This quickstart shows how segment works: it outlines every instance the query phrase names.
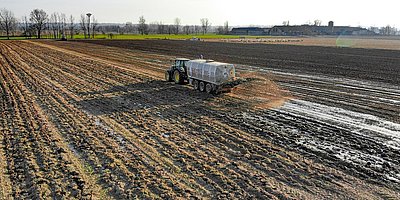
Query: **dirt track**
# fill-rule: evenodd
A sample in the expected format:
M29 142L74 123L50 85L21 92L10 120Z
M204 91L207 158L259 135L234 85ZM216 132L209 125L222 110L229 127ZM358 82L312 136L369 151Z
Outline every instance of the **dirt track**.
M270 109L253 109L251 102L228 95L214 97L191 90L188 86L179 86L161 81L163 73L171 58L158 50L154 53L75 42L0 42L1 134L0 159L7 161L0 164L1 197L37 198L42 197L58 198L62 197L75 198L174 198L178 197L253 198L305 199L336 198L400 198L399 173L399 103L400 99L397 79L382 78L382 83L362 79L368 77L366 71L357 81L343 78L346 73L338 72L339 78L293 74L291 69L279 70L262 67L238 66L242 73L256 71L288 90L297 98L286 103L281 107ZM224 52L210 53L209 57L224 57ZM178 52L167 52L179 56L187 56ZM377 74L376 80L385 74ZM322 71L312 68L313 73ZM258 58L252 65L257 66Z

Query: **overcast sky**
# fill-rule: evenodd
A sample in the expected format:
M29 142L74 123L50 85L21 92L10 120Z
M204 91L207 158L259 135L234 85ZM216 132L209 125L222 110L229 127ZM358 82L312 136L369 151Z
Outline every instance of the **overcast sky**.
M137 23L139 16L143 15L148 22L163 21L165 24L172 23L176 17L180 18L182 25L189 24L200 24L200 18L207 18L211 21L212 25L221 25L227 20L231 26L264 25L278 25L285 21L289 20L291 25L297 24L301 24L318 19L322 20L323 25L327 24L329 20L335 21L335 25L370 26L383 26L388 25L400 27L400 0L357 1L353 0L333 0L329 1L313 0L276 0L272 1L264 0L245 0L241 1L233 0L0 0L0 8L5 8L11 10L19 18L25 15L29 15L30 11L35 8L44 9L47 13L58 12L64 13L68 15L74 15L77 20L82 13L92 12L100 23L109 22L114 22L121 23L130 22Z

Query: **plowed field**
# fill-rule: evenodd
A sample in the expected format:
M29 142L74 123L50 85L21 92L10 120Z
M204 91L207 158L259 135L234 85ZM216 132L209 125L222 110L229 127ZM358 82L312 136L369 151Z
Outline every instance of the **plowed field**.
M355 67L362 75L356 76L352 72L347 76L344 70L351 67L352 63L340 59L341 69L334 73L321 73L317 66L331 64L320 62L299 64L305 69L310 65L312 70L298 71L286 67L280 68L264 66L256 56L242 62L232 59L242 76L257 76L259 81L241 86L231 93L214 96L194 91L188 86L175 85L163 81L164 70L169 66L173 54L177 56L188 56L189 52L179 53L182 49L158 51L157 42L93 44L80 42L26 41L0 41L0 199L113 199L186 198L329 199L400 199L400 180L400 91L398 83L398 68L390 68L399 64L398 57L387 55L387 65L373 68L374 63L383 58L380 54L370 58L370 68ZM222 43L220 49L208 52L210 57L229 62L224 51L228 46ZM258 55L264 54L254 49Z

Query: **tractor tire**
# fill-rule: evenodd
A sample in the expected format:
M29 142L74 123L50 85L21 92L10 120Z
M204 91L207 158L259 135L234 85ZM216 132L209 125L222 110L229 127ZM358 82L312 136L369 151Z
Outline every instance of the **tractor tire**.
M206 91L205 90L205 84L202 80L199 84L199 90L202 92Z
M172 76L171 78L170 72L166 71L165 74L165 80L168 82L172 82Z
M211 83L207 83L205 87L205 91L210 94L214 93L213 92L213 87Z
M194 90L199 90L199 81L197 80L193 80L193 82L192 82Z
M183 79L182 75L181 74L178 70L175 70L173 75L173 79L176 85L177 84L182 84L184 82Z

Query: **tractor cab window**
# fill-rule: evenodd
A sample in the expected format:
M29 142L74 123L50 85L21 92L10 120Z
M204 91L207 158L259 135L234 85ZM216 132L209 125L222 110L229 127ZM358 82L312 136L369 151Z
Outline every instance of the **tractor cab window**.
M185 67L186 67L186 63L189 61L182 61L182 66Z
M180 67L181 65L181 61L180 60L176 60L175 63L175 64L176 67Z
M176 60L175 62L175 66L178 67L185 67L186 65L186 61L180 60Z

